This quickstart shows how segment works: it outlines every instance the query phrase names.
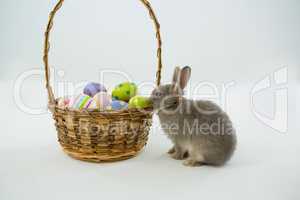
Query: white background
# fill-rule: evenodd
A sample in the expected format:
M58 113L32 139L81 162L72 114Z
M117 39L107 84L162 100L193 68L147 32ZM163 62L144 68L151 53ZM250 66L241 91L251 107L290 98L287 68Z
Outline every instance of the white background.
M164 70L163 68L163 82L168 82L176 65L189 65L193 69L190 89L188 93L191 97L194 89L201 81L208 81L216 86L222 94L222 85L232 81L236 82L227 92L227 104L224 108L231 116L237 129L239 142L236 154L227 166L220 168L205 167L197 168L189 168L182 166L181 162L172 160L165 153L171 145L162 132L156 129L152 129L149 143L143 152L136 158L122 162L110 164L92 164L73 160L63 154L57 142L55 129L50 114L46 112L46 93L43 74L28 77L19 88L22 102L28 107L41 110L43 114L35 115L24 112L24 106L17 105L14 93L15 81L25 72L34 69L43 71L42 58L43 36L48 14L56 1L18 0L0 0L0 79L2 114L0 118L0 200L21 199L142 199L183 199L187 198L208 199L249 199L296 200L300 198L299 186L300 182L299 108L300 50L300 0L211 0L163 1L151 0L162 26ZM55 89L58 82L66 81L77 84L83 81L98 80L100 71L104 69L120 70L126 73L138 84L147 81L154 81L156 61L155 56L156 42L152 24L146 11L138 1L95 1L66 0L65 5L57 16L52 37L50 63L55 69ZM284 134L269 127L254 115L254 110L272 117L276 112L274 94L278 89L272 80L272 87L256 95L254 99L255 108L251 106L251 90L259 81L268 76L273 77L275 71L284 67L288 70L288 83L278 87L288 90L288 129ZM105 82L109 88L118 83L120 78L107 76ZM213 91L201 87L200 94ZM64 76L59 78L57 70L64 70ZM219 103L223 102L222 97L214 99ZM154 117L154 127L160 126Z

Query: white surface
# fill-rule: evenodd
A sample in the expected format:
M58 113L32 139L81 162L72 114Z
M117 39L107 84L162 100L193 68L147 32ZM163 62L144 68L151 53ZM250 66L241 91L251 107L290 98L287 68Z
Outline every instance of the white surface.
M160 131L153 131L146 149L137 157L127 161L110 164L93 164L76 161L63 154L57 142L56 133L50 114L45 113L46 93L44 86L43 74L28 77L21 85L21 97L24 104L34 108L40 108L43 114L33 115L24 112L15 104L14 93L15 82L23 72L33 69L42 71L42 60L43 34L48 14L55 1L18 0L1 0L0 5L0 86L1 90L0 141L0 200L39 199L47 200L62 199L175 199L197 199L296 200L300 199L299 187L300 183L299 106L300 48L300 0L221 0L151 1L161 22L164 45L164 57L163 82L169 82L174 65L190 65L192 69L191 90L202 81L207 81L216 86L219 93L223 83L235 81L235 85L228 90L226 111L230 114L237 128L238 138L238 146L236 154L228 165L222 168L203 167L199 168L187 168L182 166L181 162L170 159L165 153L170 147L170 143ZM100 70L107 69L121 70L131 76L135 82L154 81L155 69L155 44L153 28L148 16L143 7L136 1L91 1L83 6L83 0L66 0L65 6L57 17L51 42L52 46L50 64L57 70L65 70L65 76L59 77L56 72L54 88L58 91L58 82L66 81L76 84L84 80L98 80ZM256 117L250 104L252 90L258 82L283 67L288 67L289 84L278 85L279 88L288 88L288 131L283 134L269 127ZM276 90L273 86L254 97L256 109L269 116L273 114L275 102L274 95ZM120 77L108 76L105 82L109 87L120 81ZM201 87L200 94L207 93L205 89ZM155 117L154 128L159 125ZM281 82L286 77L279 76ZM224 98L216 97L222 102Z
M203 167L199 168L188 168L183 166L180 161L173 160L165 154L171 144L161 132L151 132L149 143L144 151L136 158L126 161L109 164L92 164L73 160L64 154L56 141L56 134L52 120L49 114L34 116L23 113L16 108L11 98L1 101L1 105L8 105L1 109L5 115L1 116L1 126L0 155L1 159L0 172L0 200L25 199L42 199L46 200L61 199L93 199L97 198L106 199L182 199L186 198L221 199L248 199L296 200L300 198L300 194L298 189L300 182L300 163L298 154L300 150L298 129L299 125L296 116L300 114L299 109L295 104L300 98L296 96L290 100L289 127L288 133L281 134L266 126L256 119L248 109L248 103L242 91L248 89L245 85L232 91L232 108L230 112L238 131L239 142L236 154L228 165L222 168ZM1 88L7 89L13 86L6 82L1 82ZM289 87L291 93L295 92L295 85ZM39 86L30 85L32 89L37 90ZM265 101L259 104L266 106L270 103ZM158 125L155 117L154 127Z

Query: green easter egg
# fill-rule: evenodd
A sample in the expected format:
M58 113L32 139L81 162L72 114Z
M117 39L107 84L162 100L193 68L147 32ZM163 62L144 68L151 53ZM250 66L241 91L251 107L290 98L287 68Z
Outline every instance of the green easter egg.
M150 98L140 96L136 96L132 98L131 98L129 102L129 108L133 108L142 109L150 107L152 104L150 100L148 99Z
M136 96L137 92L137 86L133 83L127 82L119 84L112 92L112 96L114 99L128 102L132 97Z

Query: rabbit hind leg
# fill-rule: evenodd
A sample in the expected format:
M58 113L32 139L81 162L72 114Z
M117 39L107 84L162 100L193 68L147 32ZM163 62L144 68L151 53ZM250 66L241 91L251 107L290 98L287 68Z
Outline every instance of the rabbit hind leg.
M205 165L205 160L203 155L199 152L191 152L190 151L189 156L183 163L183 165L191 167L193 167Z

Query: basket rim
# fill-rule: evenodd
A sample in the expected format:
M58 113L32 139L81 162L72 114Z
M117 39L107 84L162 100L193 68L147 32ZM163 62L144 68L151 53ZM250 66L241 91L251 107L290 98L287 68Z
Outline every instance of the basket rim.
M143 109L132 108L119 110L103 110L90 108L78 109L79 108L62 107L58 106L57 99L54 106L54 110L56 111L73 113L80 114L94 114L113 115L129 114L131 115L144 113L146 115L155 113L153 107L150 107Z

